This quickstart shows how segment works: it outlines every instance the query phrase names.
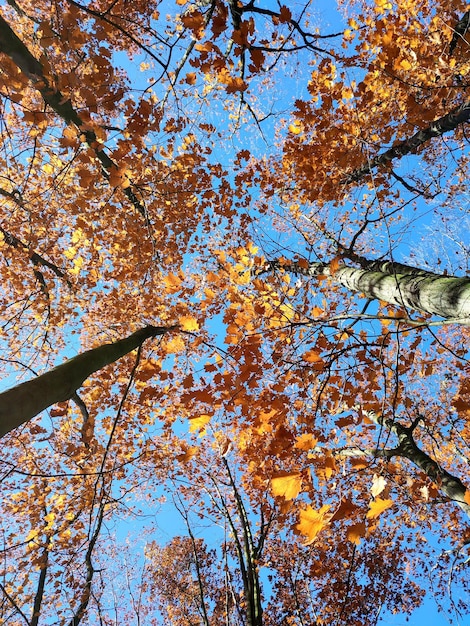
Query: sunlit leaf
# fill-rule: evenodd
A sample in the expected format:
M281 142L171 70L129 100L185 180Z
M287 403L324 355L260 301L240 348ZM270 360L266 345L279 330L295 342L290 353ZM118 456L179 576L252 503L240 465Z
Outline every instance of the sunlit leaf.
M176 455L176 459L180 462L182 463L186 463L192 459L197 453L198 451L198 447L194 446L189 446L183 453Z
M179 323L181 328L186 331L190 332L199 330L199 324L196 318L192 316L188 315L184 316L179 317Z
M384 490L387 483L387 482L384 477L374 474L373 481L373 483L370 491L371 491L372 496L377 497Z
M211 421L212 417L211 415L203 414L198 416L189 418L189 432L195 432L204 429L207 424Z
M301 510L299 514L299 523L295 526L299 532L307 538L306 545L313 543L318 534L325 528L328 526L331 516L328 512L330 509L330 505L324 505L318 511L309 506L305 509Z
M308 433L301 434L296 440L295 447L301 450L309 451L315 448L318 442L318 441L313 435Z
M276 476L271 479L271 484L273 495L284 497L287 501L296 498L301 490L302 482L301 474L297 472L292 473L288 472L279 472Z
M394 504L393 500L377 498L369 503L369 510L366 516L367 518L372 519L379 516L383 512Z
M288 128L291 133L297 135L301 133L302 131L302 126L300 122L298 121L296 121L291 124L290 124Z

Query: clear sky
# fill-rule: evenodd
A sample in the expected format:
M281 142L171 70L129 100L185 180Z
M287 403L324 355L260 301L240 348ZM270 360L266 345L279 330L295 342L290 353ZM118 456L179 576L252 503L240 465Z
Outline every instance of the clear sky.
M309 69L307 53L300 55L298 70L288 78L279 81L276 87L261 96L263 109L275 111L276 115L262 125L261 129L251 122L246 131L234 132L232 140L216 143L210 159L230 168L238 150L248 148L259 157L275 149L275 126L283 116L291 115L293 99L300 97L308 97L307 84ZM175 536L186 533L185 525L167 493L167 500L159 505L143 506L142 516L135 519L113 518L109 525L110 534L136 548L137 560L143 561L143 547L146 539L146 529L151 527L156 529L154 537L163 544ZM378 623L390 626L420 626L427 623L431 626L443 626L449 623L447 618L439 613L431 593L420 608L410 617L381 612ZM398 244L394 250L402 262L413 257L426 263L440 252L437 248L428 254L421 241L432 223L429 213L417 222L412 237L402 244L398 233ZM322 33L340 32L345 28L347 16L342 16L335 8L335 4L327 0L314 3L314 11L318 12L319 27ZM148 86L147 75L139 71L139 65L148 61L145 56L137 57L131 62L121 54L115 56L128 73L131 86L137 100ZM271 229L271 225L260 223L256 227L261 238L271 236L273 248L279 244L279 248L300 250L300 242L305 243L293 230L286 233ZM222 105L216 103L213 108L207 110L207 121L216 120L217 124L224 126L218 107ZM201 525L201 530L195 531L209 543L215 539L210 527ZM71 337L66 351L61 356L69 357L76 354L76 337ZM222 331L223 325L220 317L211 321L211 332ZM167 1L158 6L161 12L174 10L174 3ZM457 232L455 226L449 225L447 236L456 238L463 235ZM179 421L175 427L185 433L188 427L187 421ZM197 263L197 258L188 253L185 259L188 266ZM381 241L377 246L377 254L382 253L386 250L387 241ZM279 4L273 0L267 0L263 5L278 10ZM190 363L196 378L199 364ZM335 218L334 210L341 211L339 207L331 208L332 222ZM159 143L159 137L157 133L149 142ZM450 605L449 598L444 598L444 605L447 609ZM167 367L171 366L172 357L168 357ZM452 262L458 264L458 259L453 257ZM407 225L413 220L411 213ZM116 481L116 491L121 484ZM155 498L164 494L153 494ZM265 581L266 588L269 589L269 583ZM466 626L465 622L460 622L460 626ZM151 433L145 435L151 440ZM9 378L5 386L12 382ZM434 565L430 564L431 572Z

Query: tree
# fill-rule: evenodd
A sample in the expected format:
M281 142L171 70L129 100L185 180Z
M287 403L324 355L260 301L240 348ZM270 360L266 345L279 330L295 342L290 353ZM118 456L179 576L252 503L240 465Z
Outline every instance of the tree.
M468 342L470 289L468 233L447 229L448 220L463 221L467 207L468 5L412 0L338 3L337 12L322 17L315 6L230 1L122 2L60 0L53 5L12 0L0 7L1 179L1 364L7 390L0 394L0 434L4 436L1 613L4 623L128 623L275 624L280 615L286 624L375 624L383 614L414 610L430 586L448 614L464 615L470 507ZM164 494L173 496L187 528L163 546L144 519L155 521ZM198 535L197 517L228 528L220 543ZM445 250L421 241L426 228L446 234ZM123 545L123 529L131 520L146 542ZM426 267L415 264L420 245L426 250Z

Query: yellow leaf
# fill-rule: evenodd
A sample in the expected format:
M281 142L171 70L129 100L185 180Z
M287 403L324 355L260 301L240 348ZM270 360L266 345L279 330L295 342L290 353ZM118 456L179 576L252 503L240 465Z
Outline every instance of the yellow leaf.
M181 328L186 331L195 331L199 330L199 325L197 320L195 317L188 315L184 316L179 317L179 323Z
M271 487L274 496L282 496L288 501L297 497L301 489L302 480L300 472L289 473L291 472L279 472L271 481Z
M360 542L360 538L364 536L366 531L365 523L361 522L352 525L348 528L347 533L347 539L358 546Z
M301 133L302 129L301 124L299 121L295 121L294 123L290 124L288 128L290 132L297 135Z
M212 415L203 414L196 417L189 418L190 424L189 428L190 432L194 432L202 429L210 422Z
M73 264L73 268L69 269L69 273L73 275L78 275L83 265L84 261L83 257L79 256L74 259Z
M393 500L377 498L371 502L370 502L369 506L369 510L366 516L367 518L372 519L379 516L381 513L393 505Z
M405 70L409 70L412 66L410 62L408 60L404 59L400 62L400 67Z
M288 320L292 320L295 314L295 310L289 305L282 304L278 307L283 316Z
M182 352L185 348L185 344L184 340L181 335L177 335L167 341L164 346L165 352L169 354L176 354Z
M74 232L71 239L72 244L75 244L79 242L83 237L83 231L81 228L77 228Z
M31 541L39 534L39 530L35 529L31 529L28 535L25 540L25 542L27 542Z
M330 505L324 505L317 511L310 506L300 512L300 520L296 527L300 533L307 537L307 541L305 545L311 544L317 536L329 523L331 516L328 512L330 508Z
M64 252L65 257L70 260L75 256L77 251L76 248L72 247L68 247Z

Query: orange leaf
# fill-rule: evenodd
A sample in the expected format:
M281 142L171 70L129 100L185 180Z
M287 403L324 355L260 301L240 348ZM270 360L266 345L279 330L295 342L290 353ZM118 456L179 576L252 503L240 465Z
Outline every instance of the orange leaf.
M324 505L317 511L310 506L305 509L300 511L299 522L296 526L299 532L307 537L306 545L312 544L317 536L329 523L331 516L328 512L330 508L330 505Z
M356 504L352 501L347 498L343 498L339 506L335 511L330 521L335 521L340 520L351 517L356 512L358 508Z
M465 493L464 499L466 503L470 505L470 491L468 488Z
M302 355L302 359L307 362L312 363L319 364L323 365L323 360L317 352L313 350L309 350Z
M138 372L136 374L137 379L142 382L146 382L152 378L161 371L161 367L159 363L152 359L148 359L141 362Z
M67 405L63 405L65 406L57 406L51 409L50 410L49 415L50 413L50 417L56 417L63 416L67 414Z
M185 452L178 455L176 455L176 459L180 462L185 463L189 461L196 454L198 450L198 447L194 446L190 446Z
M191 331L195 331L199 330L199 325L197 320L195 317L188 315L184 316L180 316L179 321L180 326L183 330L191 332Z
M180 286L181 286L182 282L181 278L175 274L169 273L166 277L162 278L167 290L171 293L174 293L179 290Z
M393 505L393 500L377 498L371 502L370 502L369 506L369 510L366 516L369 520L379 516L381 513Z
M294 447L302 450L309 451L315 448L318 442L318 441L313 435L308 433L305 433L297 437Z
M297 497L301 489L302 480L301 475L298 471L293 473L283 471L278 473L275 477L272 478L271 483L272 491L274 496L282 496L288 501Z
M329 263L329 268L331 275L334 275L337 271L342 265L342 261L341 257L337 256Z
M227 83L226 89L227 93L243 92L248 88L248 84L240 77L233 77Z
M361 537L364 537L366 530L365 524L362 522L351 525L347 530L347 536L348 540L357 545L359 545Z
M200 33L204 27L205 23L205 19L201 12L197 11L193 11L192 13L187 13L181 16L181 20L184 26L192 31L196 34Z

